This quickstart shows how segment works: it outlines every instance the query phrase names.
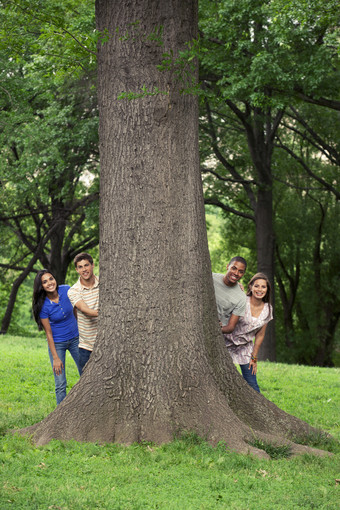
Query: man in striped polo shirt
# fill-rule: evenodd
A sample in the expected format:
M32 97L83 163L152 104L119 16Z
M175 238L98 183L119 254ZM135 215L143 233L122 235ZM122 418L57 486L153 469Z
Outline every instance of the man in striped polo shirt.
M79 333L79 363L82 372L85 365L89 359L95 343L97 334L98 311L99 305L99 278L93 274L94 266L93 258L87 253L80 253L74 259L75 268L79 276L79 280L68 290L68 296L73 306L76 310Z

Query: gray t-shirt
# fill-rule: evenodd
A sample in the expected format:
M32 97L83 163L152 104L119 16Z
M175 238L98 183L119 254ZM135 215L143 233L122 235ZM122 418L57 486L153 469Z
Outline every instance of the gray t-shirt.
M218 316L223 326L227 325L232 314L239 316L244 316L246 308L246 294L241 289L238 284L230 287L225 284L223 280L225 274L213 273L213 279Z

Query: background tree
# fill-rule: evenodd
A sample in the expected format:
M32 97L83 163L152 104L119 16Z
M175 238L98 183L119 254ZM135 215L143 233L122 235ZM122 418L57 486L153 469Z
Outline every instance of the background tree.
M2 202L0 208L0 219L12 244L16 238L20 241L13 260L9 260L7 254L3 254L2 267L14 270L19 266L23 267L12 286L1 328L2 333L7 332L19 287L38 261L54 273L59 283L64 283L68 266L75 255L81 251L89 250L98 244L97 211L98 203L98 117L94 66L87 60L88 68L84 71L84 56L75 63L68 60L75 45L82 46L74 41L76 28L85 29L84 20L88 21L92 17L79 11L73 12L71 5L59 5L53 12L50 5L38 12L36 3L20 2L6 2L6 12L2 13L7 41L2 53L3 66L2 110L0 114L1 127L0 136L2 148L0 153ZM70 11L73 17L67 21L73 32L72 44L61 51L61 39L65 39L65 19ZM63 65L54 66L59 57ZM80 27L75 27L75 16ZM30 28L22 29L26 22Z
M274 258L275 236L273 202L273 189L276 176L273 160L279 130L284 118L286 127L292 124L292 112L297 112L298 99L336 109L338 103L332 99L338 96L336 22L338 15L334 2L327 2L327 6L315 2L308 10L308 16L301 17L301 10L292 1L283 7L281 2L257 1L250 4L227 0L222 2L201 2L201 40L200 55L202 84L206 94L202 106L201 124L204 134L203 169L205 176L209 171L211 176L207 180L206 203L213 204L227 211L252 220L255 224L258 270L267 273L273 284L274 278ZM275 359L275 341L272 329L261 353L262 358ZM335 194L339 193L334 186L308 167L299 155L302 167L328 190L332 187ZM325 148L318 137L319 148ZM314 133L309 132L309 143ZM290 105L289 116L285 112ZM229 189L230 182L234 185Z
M278 158L285 158L287 167L284 174L277 174L278 203L277 212L278 235L277 254L278 259L277 276L284 310L285 342L290 345L290 354L300 363L333 365L339 314L338 294L334 291L338 284L337 257L336 252L338 248L334 233L339 211L339 147L340 121L337 113L332 110L301 103L298 107L288 109L282 127L277 138ZM286 218L288 228L283 225L283 218Z

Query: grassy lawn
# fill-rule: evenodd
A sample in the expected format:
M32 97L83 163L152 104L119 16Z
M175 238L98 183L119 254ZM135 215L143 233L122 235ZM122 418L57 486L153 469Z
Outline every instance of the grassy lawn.
M182 510L233 509L237 510L286 509L339 509L340 487L335 481L340 478L340 447L333 441L327 447L334 452L333 456L323 458L307 455L287 459L265 460L226 451L222 444L215 449L191 434L170 444L160 446L144 444L125 447L115 444L101 445L97 444L53 441L43 447L36 448L26 438L6 433L8 429L26 426L41 420L55 408L54 384L48 357L46 343L43 338L25 338L0 336L0 432L0 509L55 509L70 510L91 509L126 510L149 509ZM330 432L335 438L340 439L340 370L268 363L259 363L258 381L264 395L280 407L315 426ZM66 360L69 387L76 383L78 376L71 357Z

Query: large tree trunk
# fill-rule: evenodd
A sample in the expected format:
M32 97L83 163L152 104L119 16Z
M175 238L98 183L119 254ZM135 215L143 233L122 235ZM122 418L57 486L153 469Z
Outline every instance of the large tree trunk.
M97 0L96 5L99 31L108 28L109 40L99 47L99 87L101 170L100 313L98 338L93 354L83 374L64 401L42 422L28 429L37 444L43 444L54 438L128 443L144 440L160 443L172 440L175 431L192 430L214 443L223 440L236 451L262 453L248 444L255 436L270 438L304 434L313 430L307 424L286 414L249 387L235 369L225 347L218 323L207 243L198 156L198 111L196 97L180 94L176 75L170 72L158 73L155 68L163 53L172 49L175 56L188 40L197 35L197 6L195 0L142 1L136 2ZM117 94L124 91L139 92L144 84L149 91L156 87L170 94L134 100L116 100ZM163 25L164 48L148 37ZM306 447L295 446L304 452Z
M260 185L257 196L257 202L255 214L256 230L257 262L257 270L267 275L271 284L273 290L272 295L274 309L275 309L274 300L274 257L275 237L273 225L272 194L272 182ZM259 352L259 359L272 361L276 361L275 317L268 325L264 341Z
M272 156L275 136L284 111L277 111L275 115L270 111L266 112L260 108L255 107L253 110L252 122L247 124L247 133L248 145L252 160L257 173L258 187L256 208L255 212L256 234L257 256L257 265L258 271L266 274L274 291L275 244L275 235L273 221L273 209ZM259 359L264 360L276 361L275 319L268 324L265 338L259 354ZM273 291L273 303L275 311L274 295Z

